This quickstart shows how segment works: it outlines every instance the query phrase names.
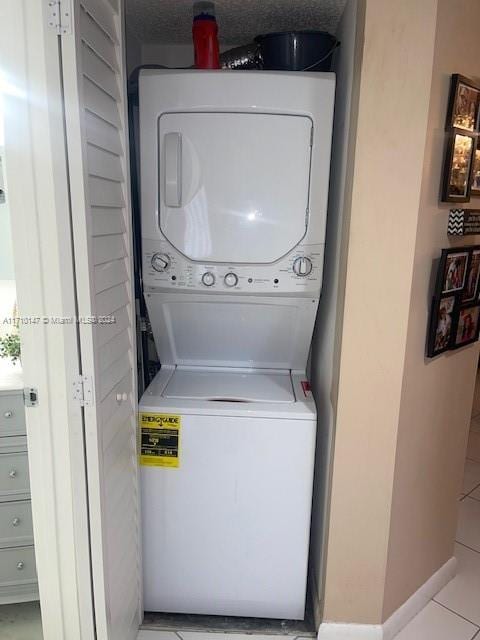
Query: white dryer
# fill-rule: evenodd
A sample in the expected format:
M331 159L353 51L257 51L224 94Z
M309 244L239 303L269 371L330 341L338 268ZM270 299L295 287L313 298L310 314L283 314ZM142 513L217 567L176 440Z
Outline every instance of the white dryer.
M334 96L334 74L259 72L215 72L143 70L139 82L143 285L150 319L162 368L140 401L144 587L144 609L154 611L299 619L304 617L316 424L316 413L305 372L321 287Z

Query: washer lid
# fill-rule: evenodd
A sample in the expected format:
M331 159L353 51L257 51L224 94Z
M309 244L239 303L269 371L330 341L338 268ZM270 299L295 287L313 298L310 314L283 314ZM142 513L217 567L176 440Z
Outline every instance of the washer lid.
M286 372L273 373L212 371L184 369L177 369L171 378L162 395L166 398L176 398L221 401L283 403L291 403L295 402L290 374Z
M146 303L158 354L162 365L173 365L183 367L234 368L248 370L305 370L314 326L317 307L317 299L299 297L239 295L221 295L214 293L183 293L175 291L170 293L147 293Z

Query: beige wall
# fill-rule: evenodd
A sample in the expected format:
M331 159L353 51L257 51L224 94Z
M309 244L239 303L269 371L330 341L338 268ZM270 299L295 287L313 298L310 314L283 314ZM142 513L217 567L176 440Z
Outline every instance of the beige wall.
M384 617L388 617L435 571L452 556L457 516L457 497L460 490L478 354L478 346L471 346L431 360L423 359L430 293L429 283L432 261L440 255L440 248L450 246L446 234L449 204L439 204L438 196L443 157L445 119L451 73L458 73L480 80L480 2L476 0L439 0L437 30L426 148L417 234L404 375L394 479L390 539L385 590ZM468 238L451 244L473 244L477 239ZM469 206L479 206L480 202L472 200Z
M416 234L432 69L437 0L405 0L398 2L366 0L363 63L361 73L348 248L347 271L338 396L338 403L324 602L324 620L340 622L378 623L382 620L394 466L399 418Z

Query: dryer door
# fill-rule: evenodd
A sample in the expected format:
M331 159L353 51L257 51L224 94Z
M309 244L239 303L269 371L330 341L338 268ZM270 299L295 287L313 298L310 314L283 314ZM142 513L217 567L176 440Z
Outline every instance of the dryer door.
M239 263L271 263L282 257L300 242L306 231L308 216L312 123L311 118L294 115L216 112L166 113L159 118L159 222L162 233L176 249L190 259L196 261Z

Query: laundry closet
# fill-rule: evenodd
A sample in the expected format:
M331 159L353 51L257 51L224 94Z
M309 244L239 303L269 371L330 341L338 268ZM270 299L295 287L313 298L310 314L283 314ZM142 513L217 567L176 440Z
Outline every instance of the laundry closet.
M59 92L63 98L72 246L72 275L77 315L98 320L79 323L74 353L79 365L78 393L83 429L76 454L84 456L86 472L84 499L89 529L85 546L90 558L80 573L91 580L92 602L81 614L93 619L98 639L152 638L163 630L220 630L314 636L321 621L325 539L334 418L331 397L338 275L356 33L356 2L215 2L220 48L226 68L205 70L193 68L192 2L82 0L73 3L73 14L57 18L61 52ZM256 35L323 30L332 34L331 71L314 70L315 63L294 71L272 70L256 62Z

